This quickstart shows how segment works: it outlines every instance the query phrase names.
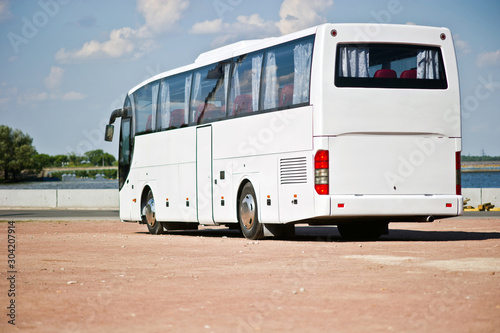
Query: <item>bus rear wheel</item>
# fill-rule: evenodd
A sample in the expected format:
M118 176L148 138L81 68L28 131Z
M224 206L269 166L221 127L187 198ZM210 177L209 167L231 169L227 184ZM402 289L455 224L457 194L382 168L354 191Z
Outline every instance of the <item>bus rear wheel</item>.
M143 220L147 225L149 233L154 235L163 234L163 227L162 223L161 223L156 220L156 216L155 203L152 191L149 190L143 209L143 217L142 215Z
M256 196L253 187L249 181L244 186L239 197L238 202L238 220L241 227L242 234L248 239L255 240L262 239L264 235L263 226L258 219L258 212Z

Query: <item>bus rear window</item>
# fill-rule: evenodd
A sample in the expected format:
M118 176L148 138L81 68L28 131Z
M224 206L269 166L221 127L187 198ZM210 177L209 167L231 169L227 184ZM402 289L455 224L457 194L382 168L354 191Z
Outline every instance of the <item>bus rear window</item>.
M395 88L434 89L447 89L447 82L440 48L414 45L386 44L338 44L337 49L337 56L335 82L337 87Z

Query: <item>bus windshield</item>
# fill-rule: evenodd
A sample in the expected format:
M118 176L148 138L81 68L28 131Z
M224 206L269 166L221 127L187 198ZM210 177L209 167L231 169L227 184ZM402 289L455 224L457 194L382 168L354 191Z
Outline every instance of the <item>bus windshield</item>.
M337 87L411 88L430 89L447 89L447 82L440 49L436 47L394 44L338 44L337 49L337 61L335 83Z

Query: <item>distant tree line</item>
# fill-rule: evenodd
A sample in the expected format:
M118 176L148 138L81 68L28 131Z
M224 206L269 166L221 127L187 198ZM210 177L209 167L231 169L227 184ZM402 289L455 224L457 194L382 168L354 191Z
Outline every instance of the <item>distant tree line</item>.
M51 156L47 154L39 154L36 150L33 144L33 139L28 135L17 129L13 129L4 125L0 125L0 177L7 181L16 181L20 180L23 173L39 173L43 168L58 167L83 167L106 166L112 166L117 164L116 160L114 156L99 149L86 152L83 157L72 153L65 155L59 155Z
M101 166L111 166L115 165L116 160L114 156L108 153L104 153L104 151L100 149L86 152L83 156L77 156L76 154L72 153L65 155L57 155L53 156L45 154L37 154L35 157L36 163L43 168L56 167L62 167Z
M485 162L496 161L500 161L500 156L466 156L462 155L461 157L461 161L464 162Z

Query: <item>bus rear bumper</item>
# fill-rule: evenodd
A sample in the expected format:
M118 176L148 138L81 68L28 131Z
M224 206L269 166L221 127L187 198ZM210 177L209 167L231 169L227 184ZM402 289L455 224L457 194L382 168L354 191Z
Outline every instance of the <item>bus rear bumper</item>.
M382 218L386 217L390 220L394 220L390 217L398 218L402 221L419 221L426 222L429 217L431 217L430 222L435 218L439 218L457 216L463 214L463 201L462 196L458 195L330 195L330 201L331 211L330 215L333 217L375 217Z

